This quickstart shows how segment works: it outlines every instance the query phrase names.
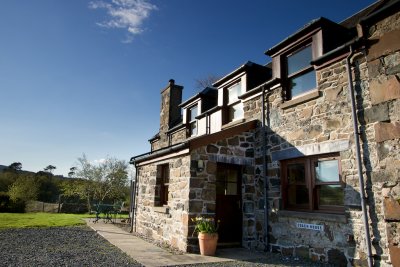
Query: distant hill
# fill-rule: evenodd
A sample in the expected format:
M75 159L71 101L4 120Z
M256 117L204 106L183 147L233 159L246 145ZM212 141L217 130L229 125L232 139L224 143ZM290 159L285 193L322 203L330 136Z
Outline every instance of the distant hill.
M0 171L2 171L2 170L7 168L9 166L0 165Z

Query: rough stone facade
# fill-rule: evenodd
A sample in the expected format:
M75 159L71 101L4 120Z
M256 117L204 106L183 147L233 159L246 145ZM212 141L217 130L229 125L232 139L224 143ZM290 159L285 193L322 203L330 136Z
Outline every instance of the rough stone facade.
M255 196L257 188L254 182L254 170L252 166L254 165L254 132L245 132L229 138L225 138L213 143L195 149L191 151L191 159L193 163L199 160L204 161L205 168L199 172L196 168L192 168L192 173L190 181L190 217L203 216L205 215L214 216L216 211L216 175L218 163L227 163L241 166L242 178L242 192L243 222L244 227L242 235L245 242L252 238L254 229L248 226L253 224L255 220L254 216ZM198 244L197 237L189 237L188 251L198 252ZM191 224L189 232L193 233L194 225Z
M363 118L365 122L366 131L371 134L367 139L369 151L374 158L367 170L367 176L370 182L368 194L375 199L374 205L370 212L371 221L377 221L373 226L373 245L377 252L382 255L382 259L386 260L388 255L393 266L400 266L400 244L399 240L400 232L400 155L399 151L400 143L400 30L400 13L398 12L382 20L370 27L368 33L371 44L367 51L368 78L370 93L370 104L365 110Z
M137 206L135 222L135 231L157 240L165 242L183 251L187 251L188 224L189 204L190 162L190 156L186 155L161 161L143 166L137 167L138 177L139 177L137 194ZM157 172L157 166L168 163L170 171L170 180L168 202L168 207L160 207L155 204Z
M360 203L357 169L346 65L344 59L317 70L318 97L295 105L282 108L283 99L280 87L266 93L266 110L268 175L269 231L269 240L273 250L289 255L306 256L318 261L328 261L340 265L366 265L366 249ZM356 96L363 162L363 172L366 185L368 213L374 258L383 266L390 263L399 262L399 220L397 215L400 196L400 172L399 149L400 125L399 120L400 78L400 41L399 12L370 28L370 39L381 39L376 46L372 45L367 51L361 51L352 57L352 74ZM345 214L342 218L326 216L304 216L300 213L282 213L282 202L279 160L272 160L274 153L295 148L312 147L316 149L323 143L347 141L350 146L340 152L343 178L346 184L345 193ZM244 102L245 118L261 118L260 96ZM310 230L298 229L294 225L299 221L312 224L324 224L324 232ZM258 228L254 236L255 240L263 234L263 217L259 216L260 220L256 221ZM261 148L256 150L256 162L261 162L262 152ZM263 180L255 172L255 180ZM262 213L261 204L256 213ZM383 210L387 210L390 215L384 215ZM263 165L258 165L255 169L260 169Z
M152 151L166 149L184 143L184 148L167 152L140 162L137 166L138 176L137 205L135 217L135 231L166 242L183 251L198 252L197 238L191 236L194 227L190 219L200 215L214 216L216 212L216 175L218 163L231 163L241 167L242 246L251 249L262 250L266 249L286 255L308 257L316 261L329 262L336 266L367 266L367 243L363 221L349 88L348 73L345 57L350 53L347 49L321 65L316 65L317 88L295 101L286 101L283 84L277 83L266 89L264 104L260 91L242 98L244 115L238 125L257 120L259 125L254 129L232 134L225 134L220 138L207 140L208 136L187 138L186 125L172 129L167 114L162 104L160 137L152 140ZM351 75L355 92L359 137L361 144L362 170L365 185L367 212L374 262L380 266L400 266L400 81L400 13L393 12L384 18L378 16L371 21L364 22L363 32L367 40L363 46L358 46L351 58ZM344 213L305 212L285 210L283 204L281 160L318 154L335 153L339 156L344 195ZM155 201L157 183L157 166L168 163L170 170L168 205L158 208ZM263 103L265 108L265 131L260 127ZM266 230L264 199L267 198L268 225ZM204 161L204 169L200 170L196 167L199 160ZM300 225L316 225L322 228L305 228ZM221 132L228 133L230 127L222 127ZM202 139L201 145L194 145L197 139ZM266 169L262 169L265 155ZM267 197L263 192L267 186Z

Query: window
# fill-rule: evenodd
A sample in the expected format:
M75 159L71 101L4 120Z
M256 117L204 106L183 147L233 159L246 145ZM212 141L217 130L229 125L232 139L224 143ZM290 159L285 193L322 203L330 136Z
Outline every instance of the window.
M198 105L196 105L188 109L188 113L189 131L189 136L193 136L197 135L198 128L197 123L196 116L198 116Z
M158 165L157 168L156 191L155 189L155 206L163 206L168 204L169 182L170 175L169 170L169 164L165 164L161 165Z
M228 123L239 119L243 117L244 114L243 109L243 104L239 99L238 97L242 94L242 89L241 82L239 82L227 88L226 104L227 102L227 115L226 119Z
M344 197L343 184L341 180L340 167L340 160L338 154L331 154L327 155L323 155L308 157L286 160L281 162L282 174L282 190L284 202L284 208L291 210L318 211L333 212L338 212L343 211Z
M312 60L312 45L311 44L286 56L286 60L287 86L288 87L287 94L287 100L291 99L303 94L306 92L316 88L316 74L314 68L309 64Z

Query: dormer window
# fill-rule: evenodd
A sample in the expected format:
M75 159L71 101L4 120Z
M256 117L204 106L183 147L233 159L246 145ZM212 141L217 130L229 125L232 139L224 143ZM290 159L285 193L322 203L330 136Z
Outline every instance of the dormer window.
M242 82L238 82L227 88L227 95L226 99L227 105L227 121L228 123L239 119L243 117L244 113L243 108L243 104L238 97L242 94Z
M287 87L287 100L295 98L303 94L316 88L317 87L316 80L316 74L313 66L309 64L312 60L312 45L308 44L307 46L304 46L297 50L291 53L286 56Z
M196 118L198 115L198 106L197 104L188 109L188 114L189 132L189 136L196 136L198 131L197 121Z

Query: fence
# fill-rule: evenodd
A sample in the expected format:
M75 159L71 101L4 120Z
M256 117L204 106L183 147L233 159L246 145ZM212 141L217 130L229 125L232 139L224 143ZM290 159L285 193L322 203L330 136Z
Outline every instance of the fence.
M28 212L41 212L58 213L59 211L59 206L61 206L57 203L47 203L39 201L30 201L26 204L25 211Z

